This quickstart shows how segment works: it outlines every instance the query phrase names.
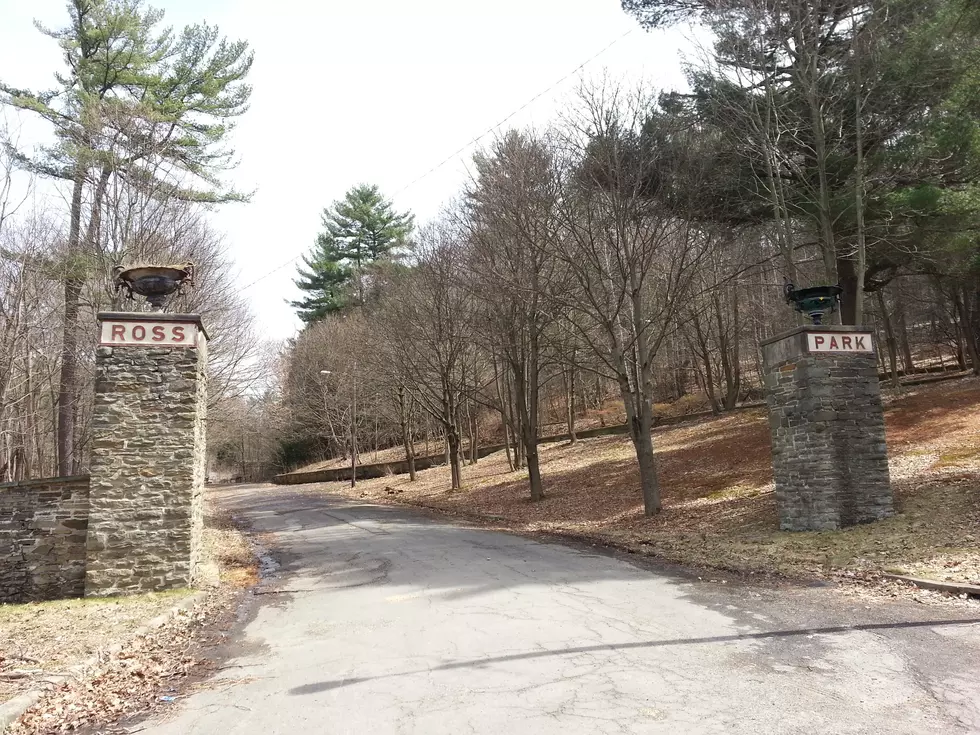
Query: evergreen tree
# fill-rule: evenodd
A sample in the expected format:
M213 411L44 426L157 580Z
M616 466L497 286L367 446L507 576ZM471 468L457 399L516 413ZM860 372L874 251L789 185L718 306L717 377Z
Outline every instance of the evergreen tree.
M785 275L795 282L797 248L807 241L818 245L824 272L820 280L843 287L840 316L844 324L863 323L865 294L877 290L921 259L922 242L918 229L925 214L941 214L942 193L955 209L963 207L959 192L977 179L975 94L980 15L977 3L963 0L621 0L625 9L650 28L688 19L700 20L713 32L711 63L690 68L689 117L717 132L719 163L730 162L717 195L735 200L721 209L749 213L748 222L765 218L767 207L784 260Z
M407 247L414 220L412 214L395 212L391 203L382 196L377 186L359 185L350 189L342 200L325 209L322 218L324 230L318 237L313 253L304 257L305 266L299 269L295 285L307 295L302 300L290 302L304 322L312 323L331 313L350 307L364 305L377 283L378 268L383 262L397 260Z

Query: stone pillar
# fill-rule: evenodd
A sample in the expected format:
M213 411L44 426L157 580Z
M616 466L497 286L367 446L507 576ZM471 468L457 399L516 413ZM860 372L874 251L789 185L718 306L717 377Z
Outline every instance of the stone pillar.
M203 490L205 466L206 366L207 337L199 316L155 313L99 313L100 343L96 353L96 383L92 422L91 475L85 585L85 596L104 596L182 588L194 584L200 560L203 525Z
M829 530L880 519L893 513L878 370L871 330L848 326L802 326L762 342L766 394L770 420L775 489L782 531Z

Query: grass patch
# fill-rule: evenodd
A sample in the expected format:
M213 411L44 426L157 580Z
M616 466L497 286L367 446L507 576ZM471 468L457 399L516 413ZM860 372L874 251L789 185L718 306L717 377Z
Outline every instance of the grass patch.
M192 594L193 590L181 589L125 597L87 598L0 605L0 672L30 672L30 676L19 679L0 679L0 702L8 699L26 688L40 676L60 673L92 656L111 642L127 638L150 620L168 611L180 600Z
M937 469L944 468L950 468L967 467L976 464L980 457L980 449L969 447L946 452L941 454L935 466Z

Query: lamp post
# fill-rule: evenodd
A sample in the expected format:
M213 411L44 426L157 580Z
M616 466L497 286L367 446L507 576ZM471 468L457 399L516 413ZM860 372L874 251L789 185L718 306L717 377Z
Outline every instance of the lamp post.
M350 412L350 419L349 442L351 450L351 470L350 487L354 488L356 484L357 454L356 432L357 400L356 363L352 374L353 388L352 396L349 404ZM324 376L332 375L332 371L326 370L321 370L319 375Z

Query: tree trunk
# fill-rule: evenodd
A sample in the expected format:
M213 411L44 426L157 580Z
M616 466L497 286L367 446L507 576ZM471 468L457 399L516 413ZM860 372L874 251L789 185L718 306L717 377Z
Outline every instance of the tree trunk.
M73 451L72 440L74 433L73 419L74 415L73 407L77 358L77 341L79 302L84 282L78 274L80 250L82 197L84 185L84 170L77 167L74 178L70 210L70 225L67 247L68 260L64 285L64 314L58 400L57 454L58 474L63 477L73 474Z
M909 374L914 373L916 369L909 339L909 331L907 323L906 310L904 299L899 298L897 302L897 313L896 317L899 342L902 357L904 373Z
M541 500L544 496L539 466L537 446L537 380L536 369L529 365L527 377L523 365L513 360L511 364L515 382L515 395L520 424L521 440L529 476L531 501Z
M627 423L637 458L645 514L650 517L661 510L660 491L652 440L653 412L651 393L652 383L651 357L645 338L642 306L636 288L633 295L633 343L629 367L619 333L613 334L612 354L613 362L616 367L617 378L626 413Z
M515 470L515 464L512 456L511 449L510 416L509 418L508 402L504 400L504 392L501 387L501 381L496 356L495 354L492 359L494 374L494 380L498 403L500 407L501 420L503 429L505 453L508 465L511 471Z
M884 299L883 293L880 289L877 294L882 321L886 336L886 342L888 353L891 377L892 383L895 388L899 387L899 379L897 363L897 346L894 332L890 317L887 311Z
M575 370L572 366L567 373L566 384L566 412L567 428L570 445L574 446L577 442L577 438L575 432Z
M704 380L703 391L710 401L712 413L716 415L720 413L720 407L714 392L714 374L711 358L711 350L708 344L708 338L695 310L691 316L691 322L694 327L697 339L698 348L695 349L693 343L689 346L701 361L704 369L702 376Z
M970 360L973 373L980 376L980 350L977 343L976 334L970 319L964 295L954 290L953 297L955 309L956 308L963 337Z
M514 462L516 471L525 467L525 456L523 438L523 427L522 414L519 408L519 404L516 394L516 388L512 391L509 379L507 382L507 395L508 401L513 418L515 424L513 428L514 436Z
M409 473L410 482L416 482L416 475L414 445L414 441L411 435L410 423L406 406L405 391L404 386L399 386L398 390L399 412L399 416L402 436Z
M350 486L352 489L356 487L356 476L358 461L358 451L355 425L352 420L350 440L351 444L351 467Z
M837 261L838 278L837 282L843 290L840 296L840 323L847 325L857 324L857 304L858 298L857 294L858 282L854 261L848 258L843 258Z
M855 141L856 151L855 174L855 204L857 248L854 281L854 291L853 324L861 326L864 322L864 294L867 258L865 228L865 170L862 86L863 81L861 65L862 51L859 47L861 39L860 34L856 34L854 41L854 65L857 81L855 88Z
M473 465L477 464L479 459L479 429L476 411L472 411L470 418L470 463Z
M78 323L81 296L85 281L84 255L94 252L101 227L101 208L112 170L107 166L103 166L93 194L92 207L83 249L81 238L81 212L85 173L84 169L77 169L74 178L70 214L70 225L67 252L67 263L64 287L65 300L58 402L58 424L57 439L58 473L63 476L77 474L81 467L81 458L76 451L75 430L77 413L76 398L77 347Z
M737 344L738 334L737 310L738 306L736 299L733 309L733 318L735 322L733 328L735 345L733 355L730 351L731 346L725 329L720 298L716 290L713 296L713 302L719 338L719 350L726 391L723 405L725 410L732 410L736 404L740 388L740 379L738 371L738 348Z
M659 512L662 508L656 462L652 440L652 426L653 422L652 407L649 401L640 399L635 396L628 396L628 421L630 436L637 457L645 515L652 516ZM638 411L635 407L634 399L641 403Z
M443 380L443 412L442 421L446 435L447 462L451 470L451 490L458 490L462 488L461 467L461 438L459 430L459 408L449 382L444 375Z
M826 278L832 284L839 280L836 244L831 206L831 195L828 171L828 156L825 124L822 100L819 100L817 51L810 46L808 50L806 96L809 107L816 167L818 178L818 216L821 235L820 246L824 261ZM852 289L851 299L847 304L852 321L843 323L853 323L855 302ZM842 301L842 320L844 317L844 310Z
M457 427L452 421L447 431L447 442L449 462L451 470L451 490L458 490L462 488L461 479L460 447L461 442Z

